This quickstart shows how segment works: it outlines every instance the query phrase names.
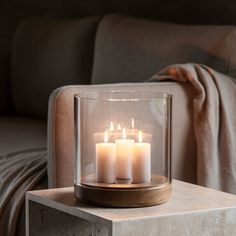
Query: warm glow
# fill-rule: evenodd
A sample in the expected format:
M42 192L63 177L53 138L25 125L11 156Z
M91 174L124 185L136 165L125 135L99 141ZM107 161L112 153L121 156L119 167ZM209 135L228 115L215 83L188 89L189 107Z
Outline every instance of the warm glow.
M142 131L139 131L139 143L142 143Z
M108 131L106 130L104 134L104 142L107 143L108 141Z
M114 126L112 121L110 123L110 127L109 129L112 133L114 130Z
M121 125L119 123L117 126L117 130L120 131L121 131Z
M131 126L133 130L134 128L134 118L132 118L131 122Z
M126 129L124 128L123 127L122 134L123 139L126 139Z

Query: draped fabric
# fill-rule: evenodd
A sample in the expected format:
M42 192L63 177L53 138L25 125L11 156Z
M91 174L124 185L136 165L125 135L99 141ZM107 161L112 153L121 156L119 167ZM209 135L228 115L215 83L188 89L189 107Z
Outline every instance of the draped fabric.
M26 191L30 190L39 183L42 178L46 176L47 172L47 163L46 158L47 154L46 149L32 149L30 150L25 150L7 154L0 156L0 235L11 236L15 235L17 225L19 216L25 199L25 195Z
M194 126L193 135L195 135L197 147L197 182L198 184L206 187L213 188L231 193L236 194L236 80L221 73L217 72L206 66L198 64L181 64L170 66L155 74L152 78L147 80L152 82L157 81L174 81L182 83L190 83L195 95L192 101L193 109L193 118Z

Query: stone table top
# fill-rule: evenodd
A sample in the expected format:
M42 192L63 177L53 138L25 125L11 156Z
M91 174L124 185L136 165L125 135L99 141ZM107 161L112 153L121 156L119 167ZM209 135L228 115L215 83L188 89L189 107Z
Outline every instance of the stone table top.
M224 210L230 208L236 210L236 195L234 195L203 187L180 181L173 180L173 190L171 199L167 203L157 206L138 208L105 208L88 205L81 203L75 199L73 189L73 187L42 190L27 192L27 198L38 203L90 221L94 221L104 223L109 225L114 222L136 220L141 219L156 218L171 215L199 213L200 212L207 211Z

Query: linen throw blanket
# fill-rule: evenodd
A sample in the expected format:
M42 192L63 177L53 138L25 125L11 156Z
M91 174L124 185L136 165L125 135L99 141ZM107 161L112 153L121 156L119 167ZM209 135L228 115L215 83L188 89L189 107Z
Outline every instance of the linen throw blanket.
M46 149L34 149L30 150L26 150L12 153L0 156L0 236L11 236L15 235L16 228L19 216L25 199L25 195L26 191L30 190L46 175L47 171L46 153Z
M197 146L197 180L198 184L207 187L213 188L231 193L236 194L236 80L215 71L206 66L197 64L185 64L181 65L175 65L168 67L159 73L155 74L149 81L162 81L169 80L186 83L190 83L192 87L195 91L195 95L192 102L193 108L193 114L194 130Z

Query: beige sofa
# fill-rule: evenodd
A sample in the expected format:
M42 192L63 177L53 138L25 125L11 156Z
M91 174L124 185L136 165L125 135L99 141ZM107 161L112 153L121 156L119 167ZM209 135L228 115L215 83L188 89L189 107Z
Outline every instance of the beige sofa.
M107 89L121 89L142 90L165 92L173 94L173 140L172 159L173 157L172 170L173 178L195 183L197 178L196 143L193 133L192 118L192 99L194 93L189 84L168 82L154 83L136 83L148 79L156 72L170 64L191 62L205 64L221 72L232 76L236 76L235 65L236 59L234 26L189 26L169 24L122 16L109 15L103 18L99 24L96 34L94 57L91 84L96 84L124 82L137 82L135 83L128 83L100 85L68 86L59 88L53 92L50 98L49 108L48 131L48 161L49 187L58 187L69 186L73 184L74 154L73 99L74 94L82 94L88 91L94 91Z

